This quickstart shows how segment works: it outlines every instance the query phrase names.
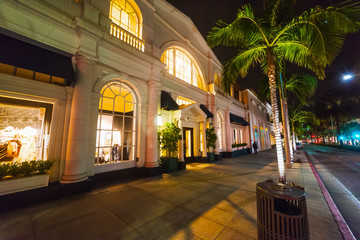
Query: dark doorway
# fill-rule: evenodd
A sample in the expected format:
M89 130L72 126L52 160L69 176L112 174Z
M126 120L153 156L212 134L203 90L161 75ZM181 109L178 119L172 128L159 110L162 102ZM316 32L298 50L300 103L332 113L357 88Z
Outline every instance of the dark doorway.
M189 162L193 160L194 154L194 143L193 138L194 140L193 133L193 128L183 128L183 142L184 158L186 162Z

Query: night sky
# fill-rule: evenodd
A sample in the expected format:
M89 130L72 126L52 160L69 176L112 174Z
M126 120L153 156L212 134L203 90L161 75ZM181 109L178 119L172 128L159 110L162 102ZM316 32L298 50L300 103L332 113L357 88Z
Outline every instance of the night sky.
M237 13L237 9L246 3L250 2L255 11L262 11L263 7L263 0L257 0L250 1L240 0L167 0L171 4L185 14L190 17L205 39L207 34L219 19L221 19L228 23L232 22L235 18ZM316 97L324 94L325 90L332 86L342 84L342 75L349 72L354 73L360 73L360 32L348 35L342 50L342 51L331 65L326 69L326 78L319 81ZM251 69L245 79L238 78L241 89L251 88L258 92L258 84L259 78L266 78L261 72L259 65ZM307 10L316 5L326 6L341 1L329 0L300 0L297 6L297 10L300 14L305 10ZM236 48L222 47L216 47L212 49L222 63L234 56L237 51ZM303 69L294 69L292 71L296 71L312 73ZM352 82L346 82L349 88L352 84L356 84L353 78ZM360 76L356 79L360 84Z

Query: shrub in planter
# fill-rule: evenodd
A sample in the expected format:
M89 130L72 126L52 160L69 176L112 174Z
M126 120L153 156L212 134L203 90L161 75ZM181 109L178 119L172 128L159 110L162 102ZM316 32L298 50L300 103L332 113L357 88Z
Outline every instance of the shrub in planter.
M232 145L232 148L236 148L237 146L236 142L235 144L234 142Z
M177 127L174 123L165 123L164 127L159 131L158 136L158 140L160 144L160 146L162 153L167 156L166 157L162 157L160 158L162 167L163 167L163 171L167 172L176 171L177 169L177 164L178 158L176 157L176 153L178 150L178 141L182 139L181 134L180 136L181 129ZM175 167L173 163L173 162L176 162Z
M50 170L54 163L54 161L45 160L41 160L39 161L14 162L10 163L0 164L0 180L4 179L6 177L14 177L12 178L26 177L36 175L40 175L45 174Z
M5 177L9 175L8 170L9 172L9 166L10 168L9 164L0 164L0 181Z
M214 149L216 146L217 134L216 136L215 129L212 127L206 129L206 141L208 152L210 162L215 160L215 156L213 152L210 152L211 148Z

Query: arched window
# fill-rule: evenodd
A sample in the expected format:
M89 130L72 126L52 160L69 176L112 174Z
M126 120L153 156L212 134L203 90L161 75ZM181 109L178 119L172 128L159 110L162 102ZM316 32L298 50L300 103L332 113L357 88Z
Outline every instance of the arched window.
M136 121L137 100L134 91L126 84L119 82L109 82L102 89L99 104L99 109L97 129L95 160L95 164L109 164L121 161L135 160Z
M161 57L161 61L167 65L167 72L185 81L186 82L202 89L204 89L203 82L203 77L196 64L191 58L189 54L185 50L175 47L171 47L166 50Z
M110 4L110 18L114 24L129 32L135 36L141 39L142 37L142 23L141 14L139 9L136 4L133 0L112 0Z
M222 118L220 114L221 113L217 113L217 133L219 146L218 147L219 150L222 150L223 146L222 135Z

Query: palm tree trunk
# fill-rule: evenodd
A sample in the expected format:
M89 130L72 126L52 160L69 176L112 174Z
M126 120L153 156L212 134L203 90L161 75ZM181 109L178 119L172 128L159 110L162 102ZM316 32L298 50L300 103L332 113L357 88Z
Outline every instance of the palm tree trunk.
M286 182L286 176L284 164L283 153L279 128L279 116L277 99L276 94L275 70L275 56L272 50L273 49L268 49L267 53L268 55L268 72L269 84L271 100L271 104L273 113L273 128L275 137L276 147L278 165L279 177L279 182L284 183Z
M292 168L291 163L292 158L292 154L290 142L290 136L289 127L288 114L287 99L284 97L280 97L281 103L283 123L284 135L285 149L286 163L286 167L288 168Z

